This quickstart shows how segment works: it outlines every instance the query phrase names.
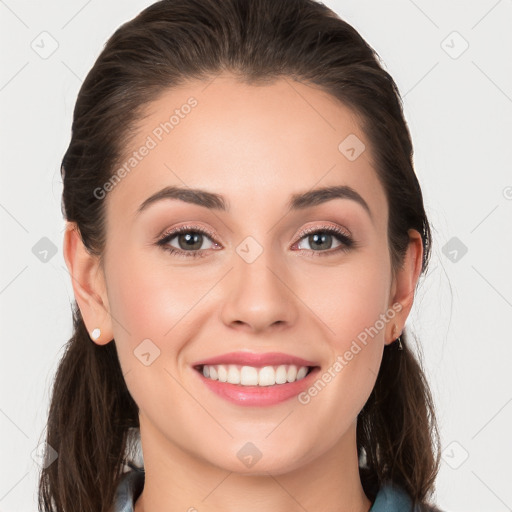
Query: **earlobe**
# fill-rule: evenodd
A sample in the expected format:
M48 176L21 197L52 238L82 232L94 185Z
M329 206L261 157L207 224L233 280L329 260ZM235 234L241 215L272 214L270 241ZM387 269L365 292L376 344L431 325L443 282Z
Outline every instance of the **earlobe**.
M422 269L423 251L423 244L421 235L417 230L409 229L409 243L402 266L397 270L392 288L392 292L390 298L390 305L400 304L400 309L395 316L394 322L390 322L390 326L386 335L386 344L390 344L397 339L396 333L401 334L404 328L406 320L409 314L413 304L416 286Z
M63 247L64 258L71 278L75 298L90 336L95 343L104 345L113 339L111 318L104 276L98 257L89 253L83 243L76 223L67 222L64 238Z

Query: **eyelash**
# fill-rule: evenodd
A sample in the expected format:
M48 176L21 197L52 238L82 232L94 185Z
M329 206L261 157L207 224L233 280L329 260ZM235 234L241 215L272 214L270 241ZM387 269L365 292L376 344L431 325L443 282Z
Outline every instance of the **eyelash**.
M195 226L181 226L180 228L164 233L160 239L155 243L164 250L174 255L181 257L205 257L208 250L182 251L166 244L178 235L184 233L197 233L208 236L213 242L214 234L206 229ZM305 229L300 235L299 239L293 244L295 245L307 236L313 233L325 233L334 235L342 245L333 250L319 251L308 250L316 256L323 256L324 254L331 255L340 251L347 252L356 245L353 239L348 236L345 232L338 228L333 226L326 226L324 227L313 227Z

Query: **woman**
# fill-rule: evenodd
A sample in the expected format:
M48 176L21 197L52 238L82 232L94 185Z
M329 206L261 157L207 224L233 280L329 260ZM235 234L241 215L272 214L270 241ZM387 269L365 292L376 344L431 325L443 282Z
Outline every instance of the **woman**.
M81 87L75 107L71 141L62 163L63 210L67 223L63 251L75 291L74 331L55 378L46 441L60 455L41 474L39 501L42 510L68 511L249 510L326 510L349 511L428 510L439 463L438 434L430 390L404 330L420 274L426 270L430 251L430 230L412 160L412 146L396 85L362 37L324 5L311 0L163 0L152 5L113 34ZM133 467L130 438L140 433L144 468Z

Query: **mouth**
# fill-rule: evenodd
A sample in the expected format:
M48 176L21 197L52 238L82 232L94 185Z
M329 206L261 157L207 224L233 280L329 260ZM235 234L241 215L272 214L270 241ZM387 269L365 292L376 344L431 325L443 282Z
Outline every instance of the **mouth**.
M308 376L312 372L319 366L301 366L293 364L288 364L261 366L260 367L234 364L204 364L194 366L194 369L206 379L222 383L226 383L242 387L259 387L280 386L300 381Z
M191 365L199 379L208 390L231 403L244 406L267 406L274 405L297 396L313 383L316 374L320 371L320 367L316 361L309 360L290 354L279 352L258 353L249 351L238 351L219 355L198 361Z
M208 390L229 403L239 406L265 407L274 406L297 397L312 385L320 371L320 366L301 366L290 364L283 364L275 366L262 366L258 367L233 364L208 364L194 365L195 373Z

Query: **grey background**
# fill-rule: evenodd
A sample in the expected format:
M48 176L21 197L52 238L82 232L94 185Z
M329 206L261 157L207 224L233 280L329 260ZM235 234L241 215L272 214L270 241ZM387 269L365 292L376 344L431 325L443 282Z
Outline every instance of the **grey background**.
M418 334L439 417L444 451L437 487L437 502L445 511L512 511L510 426L512 422L511 344L512 288L510 265L512 246L512 115L512 1L341 1L323 2L352 24L377 51L400 88L415 148L415 164L434 231L434 247L430 270L421 283L408 327ZM72 287L62 254L63 219L60 209L60 161L69 141L72 111L79 87L106 40L118 26L149 5L151 1L45 1L0 1L0 35L3 51L0 75L1 143L0 233L2 241L0 287L1 368L0 422L2 463L0 479L0 512L34 510L40 459L38 445L43 439L51 383L64 345L71 333Z

